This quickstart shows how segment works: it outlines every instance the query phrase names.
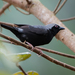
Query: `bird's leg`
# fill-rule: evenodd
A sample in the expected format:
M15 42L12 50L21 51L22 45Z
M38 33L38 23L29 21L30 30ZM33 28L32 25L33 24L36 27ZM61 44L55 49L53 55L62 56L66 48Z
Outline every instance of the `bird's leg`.
M32 47L31 50L32 51L33 51L33 47L34 48L32 44L31 44L25 40L24 43L25 44L26 44ZM40 51L39 55L42 55L44 53L41 51L42 50L35 47L38 51Z
M34 48L32 44L31 44L25 40L24 43L25 44L26 44L32 47L31 49L33 52L33 48Z
M22 43L26 44L26 40Z
M25 43L32 47L31 51L32 50L33 52L33 47L34 49L33 45L28 42L25 41ZM42 55L43 52L41 51L42 50L35 47L38 51L40 51L39 55Z

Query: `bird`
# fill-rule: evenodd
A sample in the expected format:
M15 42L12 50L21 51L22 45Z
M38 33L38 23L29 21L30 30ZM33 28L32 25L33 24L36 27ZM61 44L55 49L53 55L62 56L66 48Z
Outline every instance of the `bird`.
M18 26L18 27L13 26L13 27L3 24L1 24L1 28L2 27L9 30L22 42L26 41L33 45L34 47L37 46L44 45L50 43L53 38L60 30L64 30L65 28L60 26L57 24L53 24L43 25L45 26L41 25L35 25L35 26L24 24L14 24Z

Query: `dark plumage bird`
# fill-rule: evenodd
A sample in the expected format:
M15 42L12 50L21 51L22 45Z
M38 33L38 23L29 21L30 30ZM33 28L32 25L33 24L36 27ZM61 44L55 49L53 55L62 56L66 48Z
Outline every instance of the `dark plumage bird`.
M23 24L15 24L19 26L17 27L12 27L7 25L1 24L2 27L7 29L11 31L13 33L19 38L21 42L24 42L25 40L30 43L34 46L45 45L43 44L48 44L57 33L61 30L65 29L65 28L58 26L60 25L55 24L51 24L44 26L39 26L41 25L35 26L34 26Z

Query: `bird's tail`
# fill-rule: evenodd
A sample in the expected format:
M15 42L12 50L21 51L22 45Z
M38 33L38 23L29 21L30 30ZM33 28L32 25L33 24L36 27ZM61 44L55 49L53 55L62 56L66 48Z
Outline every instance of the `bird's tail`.
M18 30L14 27L3 24L1 24L1 28L2 27L11 31L12 32Z

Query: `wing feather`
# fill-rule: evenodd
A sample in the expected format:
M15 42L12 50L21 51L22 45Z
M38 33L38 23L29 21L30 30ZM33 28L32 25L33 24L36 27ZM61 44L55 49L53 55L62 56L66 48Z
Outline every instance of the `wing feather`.
M44 35L48 32L47 31L44 26L29 26L30 32L40 35Z

